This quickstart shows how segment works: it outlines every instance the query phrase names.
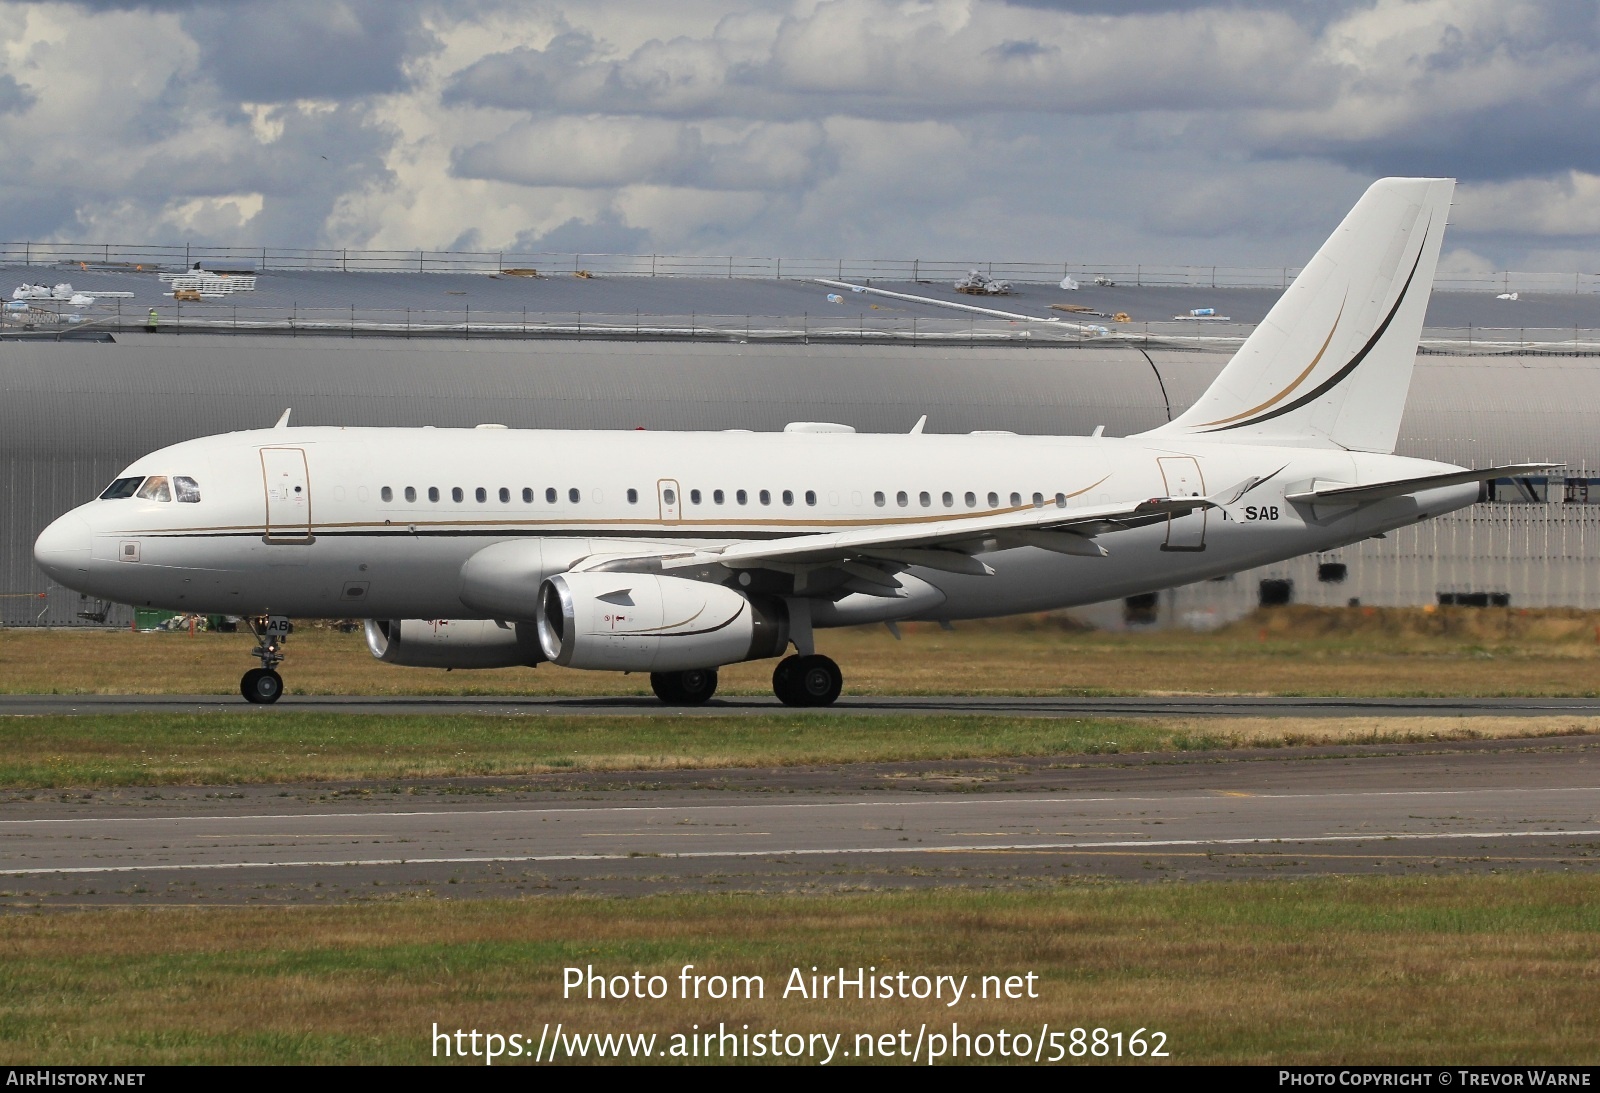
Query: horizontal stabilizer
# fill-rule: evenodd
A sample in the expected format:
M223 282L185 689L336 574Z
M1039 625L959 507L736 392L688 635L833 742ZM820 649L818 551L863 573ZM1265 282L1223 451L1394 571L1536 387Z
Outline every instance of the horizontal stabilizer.
M1428 489L1475 482L1540 474L1563 466L1550 463L1530 463L1485 468L1361 485L1339 485L1286 494L1284 499L1293 503L1313 503L1323 505L1357 505L1414 493Z

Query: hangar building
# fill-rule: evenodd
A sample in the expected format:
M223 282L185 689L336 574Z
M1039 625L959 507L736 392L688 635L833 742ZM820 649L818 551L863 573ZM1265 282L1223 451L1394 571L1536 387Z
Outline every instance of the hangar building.
M193 436L269 425L290 406L295 424L469 427L486 421L527 428L780 429L791 420L837 421L863 431L904 431L926 413L928 432L1135 433L1171 419L1200 394L1276 296L1276 290L1116 286L1072 296L1074 310L1053 326L864 293L835 305L815 282L726 279L573 278L547 284L469 274L434 275L262 272L248 308L234 300L172 301L152 273L83 268L71 272L76 290L107 293L94 305L30 305L27 322L0 327L0 623L7 625L128 625L127 609L92 603L49 583L31 562L32 539L53 517L91 497L139 454ZM1600 299L1588 292L1529 297L1509 327L1491 294L1436 292L1400 436L1400 453L1474 466L1545 459L1567 464L1550 478L1497 482L1487 503L1362 544L1108 609L1099 621L1160 617L1197 627L1219 624L1263 602L1410 604L1445 602L1600 608L1600 441L1593 426L1600 386L1592 329L1600 326ZM1014 299L977 302L985 308L1043 317L1063 292L1030 284ZM1225 319L1203 325L1172 317L1198 307L1220 305ZM902 295L933 296L936 288L910 281L887 286ZM1151 317L1112 327L1109 308ZM4 270L21 282L40 268Z

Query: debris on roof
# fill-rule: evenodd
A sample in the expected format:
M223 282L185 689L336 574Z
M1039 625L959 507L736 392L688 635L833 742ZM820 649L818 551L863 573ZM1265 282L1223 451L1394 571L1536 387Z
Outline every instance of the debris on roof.
M161 273L158 278L169 285L167 292L177 299L188 299L188 296L177 296L179 292L196 294L194 298L219 298L239 292L255 291L257 278L254 274L238 275L196 268L179 273Z
M972 269L963 277L954 283L955 290L960 293L974 295L1010 295L1013 290L1010 282L992 279L976 269Z

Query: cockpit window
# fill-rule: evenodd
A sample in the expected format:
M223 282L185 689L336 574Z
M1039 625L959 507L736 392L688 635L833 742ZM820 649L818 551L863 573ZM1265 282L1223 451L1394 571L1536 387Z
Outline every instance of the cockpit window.
M197 482L193 478L185 476L174 476L172 481L176 500L183 503L198 503L201 499L200 490Z
M136 497L142 499L163 502L170 502L171 496L167 476L151 476L137 492Z
M144 480L143 476L120 478L111 483L100 496L100 499L123 499L133 496L139 486Z

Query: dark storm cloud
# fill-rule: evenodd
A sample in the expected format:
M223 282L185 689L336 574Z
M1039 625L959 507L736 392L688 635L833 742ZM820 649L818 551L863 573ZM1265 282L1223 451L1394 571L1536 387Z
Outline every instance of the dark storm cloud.
M589 221L573 218L544 233L522 232L505 249L515 253L629 254L649 253L651 246L650 234L646 229L627 226L615 212L608 211Z
M1254 144L1254 151L1265 158L1314 155L1363 173L1448 176L1469 180L1500 180L1558 173L1572 168L1600 172L1600 142L1593 136L1600 127L1600 9L1589 0L1554 0L1492 8L1497 17L1447 21L1430 27L1411 50L1399 36L1380 47L1388 56L1373 60L1373 71L1356 73L1343 88L1348 135L1317 125L1291 126ZM1381 115L1393 110L1394 118L1371 132L1359 116L1364 108Z
M398 91L408 87L405 63L433 43L423 28L421 6L382 0L239 0L221 5L198 5L183 13L183 26L201 48L202 67L223 90L244 101L275 102L302 99L344 99L356 96Z
M336 99L406 89L405 62L433 45L421 22L428 4L383 0L71 0L74 7L91 11L146 11L179 14L183 28L199 46L201 69L228 93L244 101L273 102L301 99Z
M0 114L18 113L25 110L37 100L34 93L21 85L9 74L0 73Z

